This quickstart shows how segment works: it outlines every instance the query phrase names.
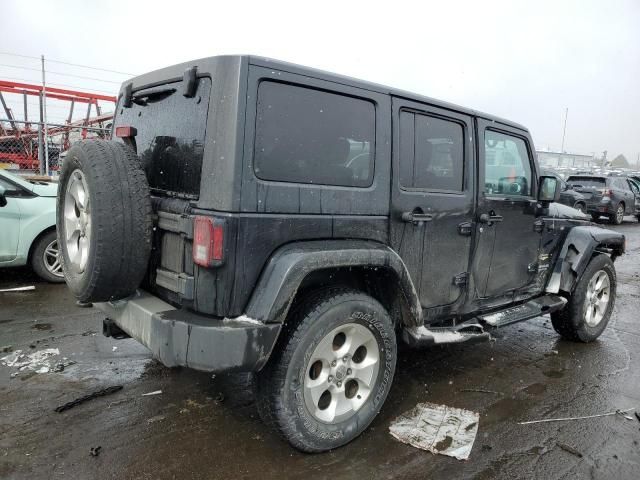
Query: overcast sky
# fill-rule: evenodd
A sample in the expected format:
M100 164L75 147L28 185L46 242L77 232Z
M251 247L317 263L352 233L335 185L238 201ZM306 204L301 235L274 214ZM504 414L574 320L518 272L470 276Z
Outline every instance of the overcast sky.
M560 149L565 107L569 107L565 151L591 154L609 150L608 159L622 152L634 164L640 153L640 1L464 1L431 2L321 1L199 2L191 1L3 1L0 51L49 58L136 74L191 59L221 54L250 53L285 60L381 83L485 111L520 122L530 128L537 148ZM48 81L115 93L126 76L49 63L50 71L97 78L103 81L49 74ZM39 73L0 65L0 79L11 77L39 81ZM0 55L0 64L38 68L37 60ZM53 119L64 116L64 106L54 106L48 112Z

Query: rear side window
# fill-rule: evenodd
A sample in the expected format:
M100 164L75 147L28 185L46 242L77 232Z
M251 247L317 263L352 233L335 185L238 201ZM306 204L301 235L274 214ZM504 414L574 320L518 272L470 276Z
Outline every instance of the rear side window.
M136 141L137 152L142 161L151 190L194 198L199 196L208 108L211 85L210 78L199 78L196 94L192 97L182 96L182 81L166 85L167 89L163 92L147 97L135 97L145 91L134 92L134 100L131 108L120 108L114 126L131 125L137 129Z
M604 178L592 177L581 177L571 176L567 179L567 183L572 186L592 187L601 188L605 187L605 183L606 183Z
M357 187L367 187L372 184L375 143L375 105L370 101L323 91L274 82L265 81L260 83L258 90L254 166L256 176L264 180L311 184Z
M521 138L495 131L486 130L484 146L485 156L485 169L484 192L488 194L503 194L521 196L531 196L532 171L527 148L525 141Z
M400 115L400 157L399 176L400 184L403 188L453 191L462 191L464 166L463 129L461 124L435 117L410 112L402 111Z
M615 179L615 181L614 185L618 188L622 190L628 190L630 189L625 179L619 178L621 179Z

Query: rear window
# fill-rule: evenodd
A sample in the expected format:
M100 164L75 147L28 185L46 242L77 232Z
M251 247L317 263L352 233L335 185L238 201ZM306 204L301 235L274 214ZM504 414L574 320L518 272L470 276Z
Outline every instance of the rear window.
M367 187L372 185L375 129L375 107L372 102L348 96L275 82L264 81L259 85L258 96L255 145L254 168L257 177L264 180L310 184L331 185L353 187Z
M605 186L605 179L596 177L578 177L570 176L567 180L567 184L572 186L593 187L600 188Z
M401 111L400 116L400 166L399 177L400 185L406 189L422 189L452 191L462 191L464 166L463 161L463 127L459 123L429 116L406 111Z
M182 93L182 81L165 85L168 90L149 97L136 98L139 92L134 92L134 102L130 108L120 107L114 126L131 125L137 129L136 141L137 152L141 159L152 191L175 194L192 198L197 198L199 194L206 128L211 82L210 78L200 78L194 97L185 97Z

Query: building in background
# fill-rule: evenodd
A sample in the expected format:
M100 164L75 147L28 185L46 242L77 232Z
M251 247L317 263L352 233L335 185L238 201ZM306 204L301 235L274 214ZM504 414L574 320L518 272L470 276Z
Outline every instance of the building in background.
M573 167L574 168L590 168L600 166L602 161L601 159L596 159L594 155L588 155L564 152L542 151L537 151L538 162L542 167L551 168Z

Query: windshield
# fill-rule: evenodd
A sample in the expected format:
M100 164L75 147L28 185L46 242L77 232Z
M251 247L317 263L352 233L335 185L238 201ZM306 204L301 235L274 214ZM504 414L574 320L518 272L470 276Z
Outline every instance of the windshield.
M151 191L173 194L190 198L199 198L200 184L211 81L209 78L200 78L197 90L193 97L185 97L182 93L182 81L166 85L171 87L145 97L135 95L131 108L119 107L115 127L123 125L136 127L136 139L137 152L143 163Z

